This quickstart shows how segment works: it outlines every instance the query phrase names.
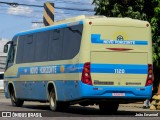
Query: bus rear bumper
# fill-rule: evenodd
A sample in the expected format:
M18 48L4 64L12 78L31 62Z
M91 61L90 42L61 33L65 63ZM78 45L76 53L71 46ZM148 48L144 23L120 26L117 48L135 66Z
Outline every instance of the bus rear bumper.
M152 95L152 85L148 86L138 86L140 87L128 86L129 87L125 86L94 86L88 85L81 83L81 94L82 98L104 98L119 99L119 98L124 99L150 99Z

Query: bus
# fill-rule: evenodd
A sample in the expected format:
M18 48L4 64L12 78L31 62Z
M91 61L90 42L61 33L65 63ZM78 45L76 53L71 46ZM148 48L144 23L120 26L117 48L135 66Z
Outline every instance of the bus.
M152 50L151 31L151 27L148 22L129 18L115 18L96 16L85 16L80 16L56 22L54 25L37 29L21 32L15 35L12 40L7 43L4 48L4 52L7 52L10 45L4 77L4 89L6 98L11 98L12 105L21 107L25 101L30 101L49 102L50 109L53 111L63 110L74 104L78 104L83 106L92 105L98 105L100 110L103 112L115 112L118 110L119 104L143 101L147 99L151 98L152 92Z

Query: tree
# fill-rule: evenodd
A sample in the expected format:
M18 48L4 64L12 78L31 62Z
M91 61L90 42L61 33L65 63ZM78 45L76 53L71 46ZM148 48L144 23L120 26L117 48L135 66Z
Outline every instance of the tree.
M145 20L149 21L152 27L151 26L152 33L153 51L153 63L154 75L155 81L154 79L155 84L154 85L157 86L159 85L157 84L156 83L160 83L160 39L158 39L158 35L160 35L160 0L93 0L93 4L95 4L95 9L94 9L96 13L94 14L99 15L104 15L108 17L129 17L135 19Z

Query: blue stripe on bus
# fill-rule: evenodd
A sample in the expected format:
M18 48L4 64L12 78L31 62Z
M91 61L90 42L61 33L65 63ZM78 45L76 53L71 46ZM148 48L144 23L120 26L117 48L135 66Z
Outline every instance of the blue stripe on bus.
M37 29L33 30L26 31L16 34L15 37L18 36L29 34L37 33L38 32L42 32L50 30L58 29L68 27L74 25L78 25L83 24L83 21L79 21L77 22L69 23L57 25L50 26Z
M114 44L129 45L148 45L148 41L136 40L103 40L101 39L101 35L99 34L91 34L91 41L92 43L105 44Z
M69 80L66 80L65 82L62 80L56 80L52 81L54 82L56 88L58 100L61 101L67 101L86 98L132 98L136 99L140 98L144 99L148 99L151 97L152 93L152 85L148 86L96 86L88 85L83 83L79 80L77 80L77 82ZM17 98L23 98L33 100L48 100L48 88L47 90L48 80L47 82L43 82L43 80L41 81L36 81L36 83L33 81L27 81L29 82L21 81L22 82L15 81L13 82L15 87L16 91ZM123 93L126 95L124 96L113 96L112 93ZM7 92L5 92L5 93L5 94L8 99L9 95ZM7 91L8 90L6 86ZM97 88L99 89L94 89Z
M123 70L122 69L126 71L123 71L125 75L126 74L147 74L148 72L148 66L146 65L138 65L122 64L99 64L101 65L97 64L91 64L91 73L113 73L114 75L115 71L115 70L119 69Z
M68 64L64 65L57 65L41 66L25 67L20 67L18 68L18 72L16 76L8 76L4 78L19 78L21 74L22 75L28 75L45 74L58 74L69 73L67 74L74 73L82 73L83 67L84 64ZM122 74L147 74L148 72L148 65L129 64L98 64L92 63L91 66L91 73L109 73L116 74L116 70L125 70L123 71L124 73ZM64 68L62 71L61 68Z
M152 94L152 85L148 86L113 86L115 85L111 86L93 86L85 84L84 85L81 81L78 83L81 83L82 89L81 88L82 93L81 97L82 96L85 98L135 98L133 99L143 98L150 99ZM126 95L124 96L113 96L112 93L123 93ZM98 88L98 90L96 89L94 88Z

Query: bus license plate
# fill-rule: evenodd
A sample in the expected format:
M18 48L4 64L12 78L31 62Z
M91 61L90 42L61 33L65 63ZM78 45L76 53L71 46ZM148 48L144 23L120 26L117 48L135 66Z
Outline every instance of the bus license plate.
M112 93L112 96L125 96L125 93Z

